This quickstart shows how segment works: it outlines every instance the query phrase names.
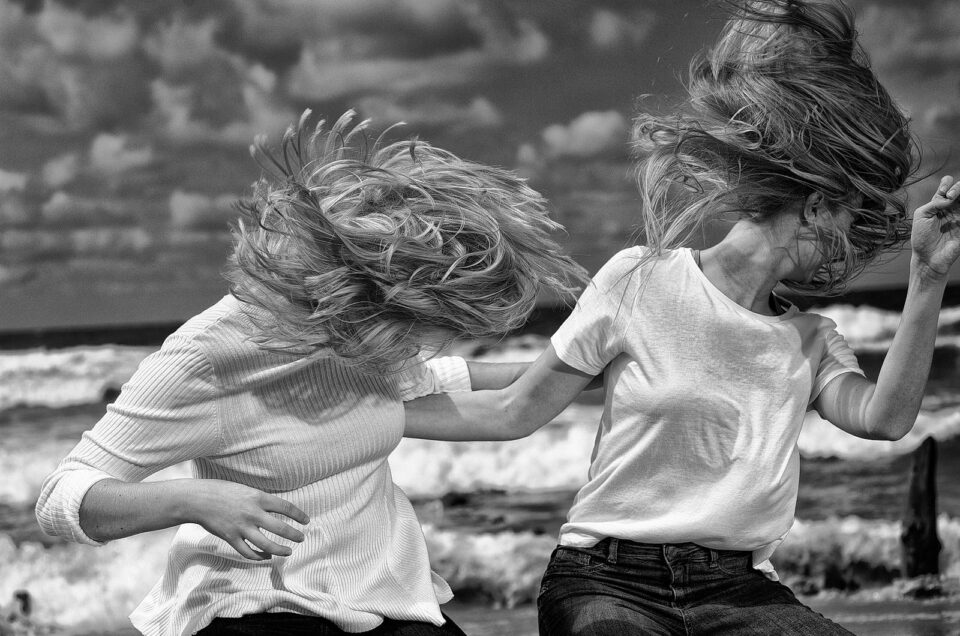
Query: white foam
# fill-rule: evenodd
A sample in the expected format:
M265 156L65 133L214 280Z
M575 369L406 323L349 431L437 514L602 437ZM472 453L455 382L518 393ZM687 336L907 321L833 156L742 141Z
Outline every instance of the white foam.
M78 347L51 351L37 350L6 352L0 353L0 411L17 405L58 407L99 402L106 388L118 388L131 376L139 364L153 349L142 347L102 346L98 347Z
M846 564L859 561L873 566L900 567L900 543L901 523L897 521L863 519L855 515L818 521L797 520L784 541L776 551L772 561L800 563L809 562L834 563L842 568ZM942 545L940 557L941 573L948 577L960 577L960 520L943 514L938 517L938 532Z
M146 594L164 570L168 546L173 535L172 529L159 532L140 535L113 542L98 548L72 544L60 545L45 549L38 544L28 542L16 547L7 535L0 535L0 561L3 565L3 575L0 579L0 599L6 602L16 590L28 590L34 600L33 620L39 625L54 625L69 629L105 631L129 627L128 615Z
M526 438L508 442L463 442L457 443L404 439L389 458L395 480L411 497L433 497L449 492L467 492L491 489L513 492L533 490L579 489L585 481L601 411L601 406L574 404L569 407L550 425ZM895 442L865 440L849 435L813 413L808 414L799 441L800 452L807 457L829 457L873 459L912 452L928 434L942 441L960 434L960 411L949 408L931 412L922 411L914 430L903 439ZM43 480L74 445L77 439L37 438L25 443L0 445L0 473L7 477L0 481L0 501L11 503L33 503ZM186 464L180 464L152 477L185 476L190 473Z
M408 495L416 497L435 496L454 491L465 492L490 489L513 491L556 489L577 489L585 482L601 407L574 404L564 411L552 424L524 439L507 442L471 442L455 443L408 439L403 440L389 458L395 481Z
M886 350L890 345L900 323L901 313L896 311L883 310L868 306L856 306L844 304L835 304L810 310L832 319L837 325L837 330L854 349L868 351ZM941 308L938 319L938 326L941 330L960 323L960 307ZM942 335L937 338L937 346L960 346L960 336Z
M940 442L960 434L960 410L952 407L935 411L921 411L913 428L905 437L897 441L867 440L848 434L822 418L814 411L809 412L806 416L798 443L801 453L807 457L829 457L871 459L900 455L911 452L917 448L927 436L932 436Z
M45 549L29 542L18 547L4 535L0 535L0 557L4 575L0 579L0 599L7 599L17 589L27 589L36 600L35 618L39 624L103 631L127 626L126 618L162 573L172 532L168 530L118 540L100 548L70 544ZM449 581L455 591L480 593L500 606L532 601L556 538L530 532L478 534L468 530L440 530L425 524L424 531L433 569ZM893 568L899 564L899 523L847 517L820 521L797 521L773 559L782 563L835 563L841 567L856 561ZM941 561L944 577L960 577L960 520L941 515L937 526L943 546ZM869 592L896 598L902 585Z

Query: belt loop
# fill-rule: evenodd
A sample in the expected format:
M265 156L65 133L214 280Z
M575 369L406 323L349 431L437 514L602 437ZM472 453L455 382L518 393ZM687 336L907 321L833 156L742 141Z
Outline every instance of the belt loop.
M717 550L712 549L708 548L709 556L709 562L711 567L716 566L719 559L719 554Z
M617 563L618 555L618 546L619 540L616 538L610 538L608 543L607 562L613 564Z

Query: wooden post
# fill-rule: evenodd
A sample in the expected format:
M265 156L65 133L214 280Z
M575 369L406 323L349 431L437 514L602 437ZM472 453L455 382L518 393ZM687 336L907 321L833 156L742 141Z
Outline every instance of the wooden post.
M936 487L936 473L937 451L936 441L931 437L927 437L913 455L913 464L906 509L904 514L901 538L904 576L911 578L927 574L939 574L939 554L942 547L937 534Z

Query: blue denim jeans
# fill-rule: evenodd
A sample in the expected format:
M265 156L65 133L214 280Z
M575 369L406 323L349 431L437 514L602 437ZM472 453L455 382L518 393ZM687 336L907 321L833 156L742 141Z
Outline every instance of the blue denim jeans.
M851 635L848 631L800 603L786 586L770 580L752 567L752 555L748 552L713 550L692 543L674 544L647 544L608 538L590 548L556 547L543 578L538 601L540 636L615 636L641 634L684 635L752 634L757 635Z

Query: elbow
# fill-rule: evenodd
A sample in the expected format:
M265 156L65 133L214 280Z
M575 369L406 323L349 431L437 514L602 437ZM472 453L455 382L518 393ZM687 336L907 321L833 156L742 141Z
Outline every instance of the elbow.
M869 435L869 439L880 441L896 442L903 438L911 431L916 420L916 414L912 417L891 417L874 420L872 425L867 428Z
M528 436L540 427L536 423L530 408L530 401L524 396L515 392L509 392L502 405L503 421L501 440L506 441L517 440Z
M903 426L885 429L881 431L875 439L886 441L895 442L903 439L912 428L912 424L911 426Z

